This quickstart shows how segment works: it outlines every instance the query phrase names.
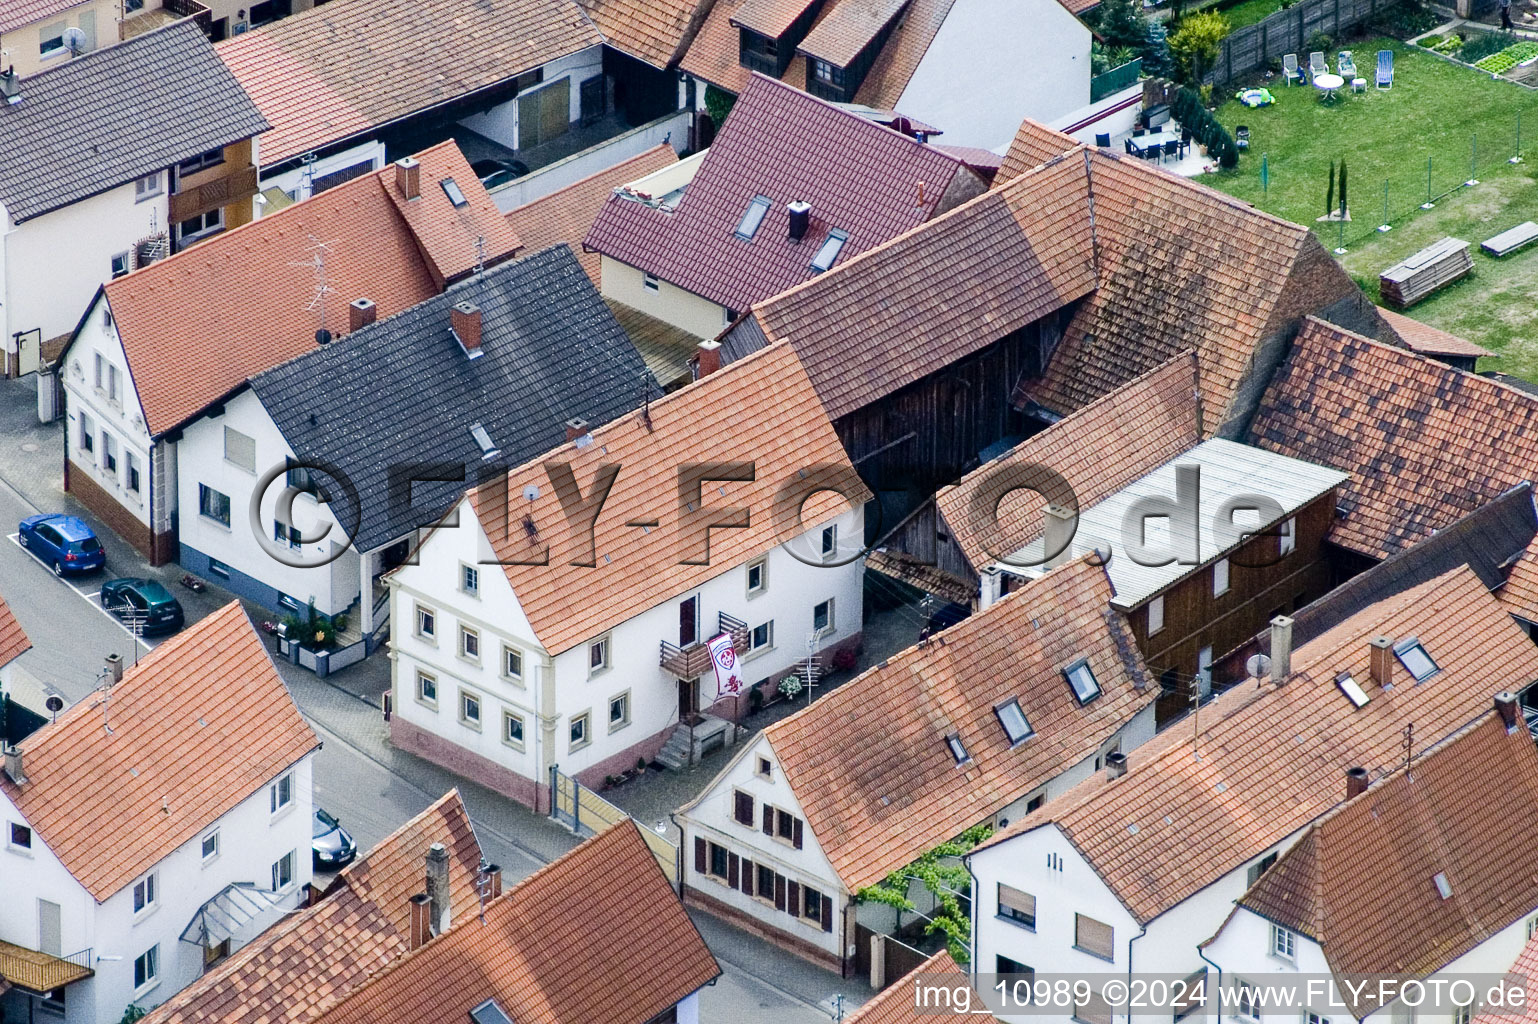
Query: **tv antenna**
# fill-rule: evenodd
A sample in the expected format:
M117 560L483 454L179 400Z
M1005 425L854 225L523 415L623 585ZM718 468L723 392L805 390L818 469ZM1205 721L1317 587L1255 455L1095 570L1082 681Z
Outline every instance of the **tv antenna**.
M308 260L290 263L292 267L310 268L314 274L315 285L312 299L306 307L307 311L318 312L318 321L317 342L323 334L329 341L326 311L326 296L337 291L328 284L326 260L337 240L322 242L309 234L311 245L305 250L312 254Z

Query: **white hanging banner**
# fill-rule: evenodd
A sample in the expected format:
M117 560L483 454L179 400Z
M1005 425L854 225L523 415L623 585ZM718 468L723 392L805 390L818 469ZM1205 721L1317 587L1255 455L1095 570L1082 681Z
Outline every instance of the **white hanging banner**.
M739 674L738 658L734 648L732 637L729 633L724 633L708 641L707 647L714 666L717 685L716 699L738 695L742 690L742 681Z

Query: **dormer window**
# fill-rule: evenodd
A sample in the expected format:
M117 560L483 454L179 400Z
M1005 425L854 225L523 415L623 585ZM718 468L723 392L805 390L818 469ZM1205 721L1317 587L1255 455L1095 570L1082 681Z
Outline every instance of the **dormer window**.
M817 251L811 262L811 270L815 273L821 273L827 271L835 262L848 238L847 233L841 230L835 229L830 231L827 237Z
M1393 646L1395 655L1417 683L1426 680L1439 671L1439 667L1430 656L1417 638L1409 638Z
M737 238L747 241L751 241L759 228L772 204L771 200L763 196L756 196L750 203L743 215L735 232Z
M1101 694L1101 687L1086 659L1081 658L1063 670L1064 675L1075 697L1081 705L1087 704Z
M957 765L962 764L969 760L969 756L963 743L958 733L951 733L946 736L946 746Z
M1016 698L1012 698L994 708L995 712L1011 746L1018 744L1031 737L1034 732Z
M453 177L441 180L440 185L453 207L458 208L466 206L468 201L460 186L459 186Z

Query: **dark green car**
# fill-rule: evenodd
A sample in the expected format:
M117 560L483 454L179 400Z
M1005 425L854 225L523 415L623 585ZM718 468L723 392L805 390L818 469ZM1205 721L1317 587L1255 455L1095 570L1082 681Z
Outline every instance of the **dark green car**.
M130 577L110 580L104 583L100 592L100 600L103 607L122 620L128 627L142 626L143 635L168 634L180 630L184 623L183 609L175 597L158 581Z

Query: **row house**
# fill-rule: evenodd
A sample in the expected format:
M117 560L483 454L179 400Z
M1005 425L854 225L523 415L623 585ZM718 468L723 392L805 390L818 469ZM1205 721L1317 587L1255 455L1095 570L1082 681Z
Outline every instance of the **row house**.
M1292 649L1285 616L1275 622L1269 678L1231 688L1205 707L1191 729L1172 728L1063 797L1054 809L1002 832L967 856L977 895L972 904L974 969L1005 974L1109 972L1190 977L1207 967L1197 944L1216 933L1238 900L1325 814L1345 799L1352 779L1384 777L1403 764L1408 742L1423 750L1459 730L1490 706L1493 686L1520 688L1538 677L1538 652L1473 572L1463 567L1359 611L1306 645ZM1107 1021L1110 1012L1102 1005L1084 1005L1051 1017Z
M512 257L520 243L453 143L445 143L316 198L212 238L195 252L180 254L101 285L59 358L66 405L64 487L157 566L178 560L178 520L204 514L200 507L180 510L177 448L188 425L201 416L218 412L253 376L325 344L353 328L352 302L367 298L373 317L386 318L443 292L447 286ZM222 582L234 576L209 565L210 575Z
M266 121L193 22L182 22L23 76L7 70L0 82L0 222L0 337L3 341L5 376L20 376L55 358L100 285L220 231L251 220L256 184L254 137L267 128Z
M603 295L704 339L713 338L752 305L808 280L986 191L987 182L956 156L767 77L753 75L709 150L615 188L598 212L583 246L601 255Z
M1231 1001L1206 1000L1211 1013L1256 1022L1267 1014L1254 995L1260 988L1311 974L1351 980L1382 977L1419 980L1434 992L1436 983L1473 975L1501 976L1511 969L1538 925L1538 877L1520 870L1538 839L1538 826L1525 815L1500 815L1470 843L1469 832L1481 810L1538 799L1538 749L1520 715L1514 694L1506 694L1478 721L1377 781L1363 772L1349 776L1346 800L1317 822L1242 896L1217 933L1202 944L1212 993L1233 994ZM1375 1024L1396 1020L1467 1022L1483 993L1452 990L1434 1005L1382 998L1375 984L1353 993L1348 986L1321 993L1305 1015L1323 1021L1336 1014Z
M873 945L895 931L892 910L880 904L861 904L860 891L980 822L1000 828L1025 818L1099 769L1108 756L1131 750L1153 737L1155 688L1123 621L1104 612L1112 590L1104 568L1081 559L1054 570L982 612L901 652L798 713L763 730L675 818L684 836L685 900L771 939L775 944L844 974L869 973Z
M146 655L117 679L122 662L110 663L103 687L6 752L0 787L1 860L8 881L0 914L0 976L7 984L0 1003L8 1020L60 1019L68 1024L114 1024L130 1006L149 1008L165 1000L245 944L283 914L304 904L311 877L312 760L321 743L296 708L245 611L233 602Z
M349 612L365 638L387 623L387 593L376 577L406 560L418 527L431 527L477 481L537 457L562 440L569 421L600 426L639 406L654 390L646 366L566 246L556 246L448 286L444 292L380 322L368 323L378 307L365 295L351 303L348 335L259 374L215 411L189 422L178 445L179 560L183 566L281 614L304 613L309 606L327 617ZM306 489L287 500L274 471Z
M826 420L812 413L816 399L793 351L784 345L712 373L715 345L704 343L701 379L603 427L572 424L569 441L522 467L482 479L391 575L393 743L539 808L554 769L592 785L660 755L687 764L706 742L717 742L750 707L749 686L767 685L792 672L809 679L835 660L848 661L862 637L862 515L867 495ZM733 654L714 672L708 642L730 636Z

